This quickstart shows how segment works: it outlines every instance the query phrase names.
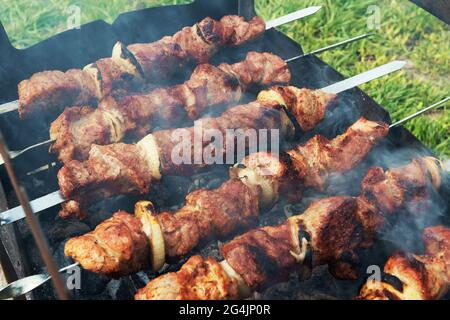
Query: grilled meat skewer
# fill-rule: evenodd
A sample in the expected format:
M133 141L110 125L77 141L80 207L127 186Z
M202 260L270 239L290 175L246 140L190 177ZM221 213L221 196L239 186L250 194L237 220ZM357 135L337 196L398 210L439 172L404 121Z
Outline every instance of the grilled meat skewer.
M193 120L200 117L208 107L221 104L228 104L239 101L243 93L251 86L287 85L292 77L286 63L278 56L268 53L250 52L244 61L230 65L224 63L216 67L209 64L201 64L195 69L190 78L183 84L170 87L157 89L148 94L130 95L116 98L109 96L101 101L98 108L94 109L89 107L72 107L65 110L52 124L50 130L50 136L55 142L51 147L51 152L58 154L59 159L64 163L74 159L79 160L85 160L89 155L89 151L92 144L103 145L120 142L124 136L131 133L135 136L141 138L150 131L156 124L160 127L173 127L180 123L183 118Z
M180 144L174 136L181 135L191 142L191 147L196 145L199 133L195 126L190 128L161 130L148 135L136 144L126 144L120 143L103 146L92 145L89 155L89 159L83 162L73 160L64 165L58 173L58 179L62 195L67 199L74 199L65 204L63 215L77 213L81 210L77 200L93 196L108 197L119 194L134 192L144 194L148 193L152 184L160 180L162 174L175 174L190 175L196 169L206 166L204 162L199 163L195 162L196 151L192 150L188 160L183 163L173 162L173 153ZM299 89L295 87L276 87L259 94L257 101L231 108L217 118L202 118L196 122L205 130L216 129L225 137L228 130L233 129L238 129L244 132L248 129L256 130L261 129L276 129L280 131L280 136L286 138L294 133L294 126L285 111L280 105L284 105L297 120L302 130L306 131L312 128L324 118L326 109L331 105L337 95L324 93L319 90ZM220 150L216 150L216 154L227 156L226 151L231 150L236 153L237 137L223 143ZM200 151L213 147L214 143L210 138L201 139Z
M384 267L383 278L379 281L372 279L364 284L357 299L364 300L434 300L442 297L450 290L450 228L442 226L433 226L425 229L423 235L426 251L424 255L418 255L401 252L396 253L389 258Z
M184 28L172 36L167 36L155 42L147 44L133 44L126 47L119 42L113 47L112 57L101 59L87 66L83 69L72 69L66 72L56 71L47 71L36 73L30 78L19 83L19 115L24 118L38 112L60 109L67 106L77 106L89 105L99 101L118 88L133 90L144 82L157 83L163 83L169 79L176 73L192 64L207 63L220 46L238 46L251 41L262 35L265 29L265 23L260 17L254 17L249 21L245 21L244 17L229 15L218 21L208 17L193 26Z
M100 138L95 134L87 134L87 143L82 143L78 140L85 141L80 138L76 139L77 143L72 147L71 144L74 144L72 137L72 125L79 128L74 130L80 131L80 127L86 128L86 123L81 125L81 119L77 120L73 119L73 116L68 117L59 116L70 121L54 121L55 125L50 130L50 134L53 138L27 147L21 150L10 150L8 155L13 159L23 155L27 152L42 145L50 145L56 142L56 144L52 147L52 151L59 154L64 153L67 149L70 156L79 159L77 155L84 152L78 150L88 149L82 145L89 145L93 140L97 144L105 144L103 141L111 140L112 133L110 127L110 122L108 122L106 131L109 137L104 137ZM367 33L352 38L305 53L285 60L286 63L294 61L313 54L316 54L342 46L375 35L372 33ZM141 87L138 92L132 93L122 89L118 89L112 94L112 98L106 96L103 100L113 99L111 101L127 101L131 98L124 99L123 95L129 95L139 94L144 95L155 89L155 85L148 84ZM171 123L162 123L162 121L157 123L159 128L169 125L172 126L177 122L176 117L182 117L186 116L186 112L180 107L181 111L179 115L173 115L169 122ZM84 121L97 129L104 130L92 121ZM135 133L139 133L147 128L147 123L142 130L131 130ZM77 115L80 113L82 108L70 107L80 111L73 112ZM0 106L0 114L7 109L2 110L2 106L10 105L12 102ZM219 94L219 99L229 99L225 94L222 98ZM63 162L67 161L67 156L61 156ZM198 86L193 92L198 96ZM82 129L82 135L86 134L88 130ZM86 116L90 119L92 116L88 111ZM268 79L258 81L261 82L269 83ZM0 156L0 165L4 164ZM198 98L196 98L196 103L199 103ZM105 116L99 116L104 120ZM63 129L64 133L58 131ZM239 85L236 89L240 89ZM281 81L279 85L283 84ZM152 126L149 126L151 130ZM117 120L115 123L118 124Z
M247 229L257 221L260 209L272 206L280 195L288 193L293 197L292 186L299 185L295 193L300 193L302 187L311 187L322 188L328 174L346 172L360 162L377 142L387 134L388 128L387 124L370 121L362 118L348 128L346 132L330 141L320 136L313 137L305 144L288 151L279 158L267 152L255 153L247 157L242 164L231 169L231 178L215 190L197 190L186 196L186 205L174 213L166 212L155 214L150 202L144 201L137 203L134 217L123 212L116 213L90 233L69 240L65 247L65 254L77 261L87 270L114 276L130 274L143 268L150 261L153 270L159 270L165 262L165 257L172 258L186 255L203 241L213 238L225 239L238 231Z
M222 246L221 251L224 261L218 262L211 258L204 259L200 256L191 257L178 272L167 273L151 281L143 288L138 291L135 298L140 300L153 299L230 299L245 298L253 291L261 291L276 283L287 280L290 274L296 270L303 277L307 277L314 266L328 264L332 275L342 279L354 279L358 276L354 267L358 259L357 250L370 247L376 238L377 233L395 213L399 209L428 199L431 188L439 189L441 169L439 162L430 157L416 159L402 167L393 169L386 172L380 168L371 168L362 183L362 191L360 197L334 197L317 200L310 205L303 214L291 217L280 225L257 228L235 238ZM413 216L419 212L410 212Z
M388 63L315 91L298 89L293 87L286 89L281 88L288 101L287 105L279 105L284 101L283 94L272 89L266 97L270 100L264 103L265 109L272 106L268 112L271 119L261 120L283 124L272 131L273 126L262 126L259 122L255 127L255 116L250 114L254 111L249 108L244 112L234 110L235 115L243 117L239 120L230 118L231 112L227 113L229 119L223 118L219 121L215 119L202 119L199 126L206 125L206 130L197 130L190 128L184 128L172 132L176 136L170 137L180 142L174 151L175 158L172 164L168 162L168 158L161 160L155 135L149 135L140 141L140 147L136 149L129 145L115 144L109 146L119 146L114 150L102 149L106 157L111 157L109 162L102 156L102 152L96 152L100 160L98 167L93 170L94 161L90 161L91 165L83 170L83 163L78 162L81 169L79 179L73 183L69 180L62 177L61 183L66 185L66 191L74 190L80 188L93 195L97 192L101 196L105 185L95 186L95 179L86 178L86 175L96 174L97 169L101 169L109 178L103 180L115 181L114 176L119 177L121 183L116 182L116 189L128 179L140 190L149 184L149 174L144 179L135 175L140 173L134 162L139 162L152 170L151 176L156 177L156 181L160 180L161 171L164 173L174 168L175 172L189 172L189 154L192 150L192 143L189 150L189 145L192 141L192 132L200 132L194 140L194 164L202 162L203 156L207 158L206 164L220 164L223 156L229 164L244 157L246 151L254 152L259 148L267 146L267 139L269 133L271 149L278 149L279 132L285 140L290 137L294 127L301 133L301 129L306 130L311 123L318 122L325 112L322 108L326 97L330 98L341 92L399 70L406 64L402 61L393 61ZM36 213L58 204L66 202L65 198L60 189L30 202ZM23 217L23 211L19 206L4 212L0 219L0 223L4 224L19 220ZM77 201L72 201L66 206L66 212L78 212L82 209ZM236 147L232 140L236 141L239 151L230 150L223 154L223 134L225 130L225 144L231 148ZM295 104L299 98L305 100L306 106L304 112L298 112L301 106L296 108ZM135 154L121 156L117 153L124 153L120 150L121 146ZM299 120L289 114L288 109L299 117L306 117ZM145 155L148 161L142 160L144 151L149 151ZM159 163L168 164L165 168L160 168ZM167 137L167 132L161 134L160 138ZM318 112L311 111L317 104ZM257 108L256 113L261 113L262 108ZM288 91L296 91L291 97ZM275 94L274 100L270 98L271 93ZM228 131L223 125L231 126ZM169 147L171 142L165 141ZM113 190L113 194L121 193ZM256 141L262 140L262 145ZM169 155L166 149L165 156ZM132 186L131 191L137 188ZM246 108L241 106L241 111ZM310 114L314 115L309 120ZM217 125L222 126L218 130ZM177 163L183 164L177 167Z

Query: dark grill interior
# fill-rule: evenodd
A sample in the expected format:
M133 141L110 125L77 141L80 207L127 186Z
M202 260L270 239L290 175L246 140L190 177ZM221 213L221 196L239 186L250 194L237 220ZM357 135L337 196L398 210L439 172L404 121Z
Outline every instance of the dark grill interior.
M121 14L112 25L99 21L83 25L81 29L64 32L25 50L16 50L10 45L4 30L0 28L0 103L17 99L17 83L38 71L49 69L65 70L75 67L81 67L90 62L109 55L115 42L119 40L126 44L138 42L150 42L172 33L207 16L218 18L227 14L237 14L237 1L231 0L214 1L198 0L190 5L162 7ZM420 229L427 225L438 223L448 224L450 210L446 207L449 194L447 181L440 195L436 194L432 202L433 209L425 221L405 222L399 221L383 234L384 241L379 241L375 247L366 253L366 259L361 267L362 275L359 281L337 281L329 274L326 267L317 268L311 279L305 282L298 282L294 277L290 282L278 285L262 293L262 298L283 299L319 299L352 298L364 279L367 265L376 264L382 266L388 254L399 247L411 250L419 250ZM289 214L301 212L315 198L335 194L355 195L359 194L359 184L368 167L378 165L385 167L399 165L419 155L432 153L403 128L394 128L384 142L378 145L360 165L347 174L333 178L329 188L321 195L316 190L306 194L302 202L292 205L281 202L261 216L261 225L274 224L283 221ZM132 212L134 202L142 197L127 196L101 202L91 209L91 214L86 221L63 221L57 217L58 207L42 212L39 218L49 239L57 264L61 267L73 262L63 256L64 243L70 237L89 231L119 208ZM305 141L313 135L319 133L331 138L342 132L361 116L374 120L388 121L389 116L385 110L359 89L352 89L340 95L339 104L322 123L299 141ZM157 192L146 197L157 203L158 210L172 209L181 205L187 192L200 187L214 188L227 178L227 168L221 167L200 172L191 178L169 176L164 178ZM140 272L132 276L114 280L84 271L80 289L72 292L74 299L131 299L137 288L143 287L148 280L156 275L149 272ZM43 264L27 226L24 220L1 229L1 239L19 277L41 272ZM56 161L47 151L47 147L40 147L14 162L15 169L30 198L34 199L58 189L56 174L60 164L31 175L26 174L32 170ZM17 111L0 117L0 126L11 151L48 139L48 119L19 121ZM239 49L223 50L216 55L212 63L216 64L223 61L232 62L241 60L249 50L270 51L284 58L290 58L302 52L301 46L278 31L270 30L257 42ZM320 88L344 78L333 68L313 55L289 64L293 77L292 84L299 87ZM3 166L0 177L9 207L17 206L17 202ZM52 285L48 283L27 297L37 299L55 299L55 294ZM201 254L219 257L217 240L202 246ZM163 272L179 269L184 260L164 269ZM256 89L245 98L249 100L255 98Z

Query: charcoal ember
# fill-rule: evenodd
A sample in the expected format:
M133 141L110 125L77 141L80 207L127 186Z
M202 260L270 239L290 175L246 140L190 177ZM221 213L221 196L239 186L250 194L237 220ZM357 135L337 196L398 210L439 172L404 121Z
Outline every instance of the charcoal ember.
M80 298L80 299L84 296L91 296L100 294L105 291L106 286L111 279L105 276L97 274L84 270L80 267L76 267L69 271L62 273L63 279L68 285L69 287L70 283L72 288L71 292L74 298ZM64 246L66 241L62 241L57 247L53 255L55 261L59 267L67 266L73 264L73 260L71 258L64 256ZM76 288L75 283L74 276L80 276L79 283L80 287Z
M108 283L111 279L105 276L100 276L94 273L82 270L81 275L81 286L80 290L76 290L79 296L90 296L102 294L105 290Z
M290 218L294 213L293 208L292 210L292 205L288 204L289 205L285 205L283 208L284 216L285 214L286 218Z
M141 288L145 286L150 280L150 279L147 274L143 271L140 271L135 274L131 275L132 281L135 287L137 288Z
M93 229L99 224L112 216L113 212L117 211L113 209L109 209L106 207L97 207L99 208L91 209L89 210L89 214L86 220L86 224L87 222L90 226L90 229Z
M191 180L185 177L181 176L163 176L161 182L158 187L155 191L154 197L152 197L159 206L169 206L177 205L184 202L185 195L188 193L193 184Z
M319 292L314 292L306 294L302 293L297 294L296 299L299 300L334 300L338 299L338 298L328 294Z
M264 299L299 299L303 300L322 299L333 299L340 298L338 294L339 291L337 287L334 279L328 271L326 266L319 266L313 270L311 278L303 282L299 281L297 276L293 275L289 281L275 285L263 292L261 298Z
M56 206L52 208L50 208L43 214L37 215L37 217L44 231L51 228L54 225L58 218L57 215L59 208L60 207ZM30 229L26 220L27 219L23 219L16 222L15 225L17 228L19 233L25 238L32 236Z
M64 253L64 248L66 241L63 241L58 244L57 244L55 249L53 253L53 257L55 261L59 267L63 267L74 263L71 258L65 256Z
M193 180L193 182L188 192L189 193L197 189L203 188L207 185L206 180L204 177L195 177L194 175Z
M66 221L58 220L46 228L48 238L50 242L54 242L56 243L72 237L81 235L86 233L90 231L91 229L87 224L77 219L71 219L71 221Z
M164 264L162 268L156 272L150 270L148 269L142 271L146 273L145 274L147 279L151 280L158 277L159 276L169 272L177 272L183 265L193 253L191 253L191 254L184 257L181 257L177 259L175 258L171 261L170 262L170 257L168 262ZM144 276L140 276L141 280L146 278ZM145 282L148 283L148 281Z
M306 209L307 205L305 205L302 201L301 203L297 203L291 204L290 203L285 205L281 204L280 207L282 206L283 208L283 212L286 218L288 218L294 215L300 214L301 213Z
M134 293L135 295L134 285L130 277L124 277L116 280L114 279L109 282L106 287L106 291L109 296L110 299L117 300L129 300L133 299Z
M72 295L72 298L75 300L93 300L104 301L111 300L111 299L108 294L104 293L100 293L102 294L92 295L93 296L85 295L87 296L80 295L74 296L76 295Z
M279 224L285 221L286 217L284 213L284 205L279 203L277 203L271 208L266 212L262 211L260 218L259 224L260 226L275 225Z
M200 254L205 257L211 257L219 261L223 259L222 258L220 252L220 245L223 243L220 241L215 240L208 243L210 244L206 246L200 250Z
M223 182L222 179L218 178L214 179L213 179L208 182L205 187L208 189L215 189L219 187L222 183Z

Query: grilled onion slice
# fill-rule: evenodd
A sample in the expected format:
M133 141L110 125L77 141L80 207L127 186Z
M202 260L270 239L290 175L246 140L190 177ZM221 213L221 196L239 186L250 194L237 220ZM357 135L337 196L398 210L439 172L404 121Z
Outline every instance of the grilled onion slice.
M112 55L112 59L124 68L127 72L135 77L137 81L142 82L143 80L143 74L141 68L133 54L120 42L117 42L113 48Z
M443 171L443 165L441 161L433 157L427 156L429 157L423 157L422 159L426 166L431 176L432 183L435 188L438 189L440 188L442 182L441 179L441 171Z
M139 218L143 226L143 230L149 239L151 260L151 267L153 271L157 271L161 269L165 262L165 245L162 230L158 221L155 216L155 210L152 202L148 201L138 201L135 206L135 214L137 218Z
M220 262L220 264L222 268L228 276L236 281L238 285L239 298L246 298L250 296L252 292L251 288L247 286L247 285L240 275L230 266L226 260L224 260Z
M160 180L161 179L159 151L158 145L155 138L151 133L142 139L137 143L137 147L141 150L147 161L151 172L152 177L156 180Z

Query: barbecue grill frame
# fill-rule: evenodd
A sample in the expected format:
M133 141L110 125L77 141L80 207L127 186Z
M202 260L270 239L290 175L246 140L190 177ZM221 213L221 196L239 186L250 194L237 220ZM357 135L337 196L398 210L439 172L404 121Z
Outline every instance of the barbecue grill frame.
M2 64L0 70L7 70L0 74L0 87L6 88L0 92L0 103L8 102L17 98L17 85L20 81L29 77L35 72L51 69L66 70L70 68L79 68L94 60L109 56L114 43L119 40L126 44L138 42L151 42L166 34L176 33L180 26L189 25L204 17L203 12L217 19L226 14L237 14L239 1L235 0L222 0L213 2L206 0L197 0L190 4L152 8L121 14L111 25L99 20L81 26L81 30L70 30L54 36L26 49L18 50L12 46L1 23L0 26L0 60ZM16 224L0 228L0 239L5 248L14 269L14 274L7 274L8 279L21 278L35 273L31 268L21 237ZM286 58L293 54L302 53L301 45L276 30L269 30L265 36L277 47L278 54ZM366 103L358 111L370 119L377 120L389 121L389 115L385 110L359 89L352 89L349 94L359 96L360 100ZM291 70L299 69L294 74L294 84L299 81L298 76L310 66L315 65L327 67L327 80L331 83L345 78L317 57L312 56L291 65ZM390 133L390 139L400 147L408 146L421 154L433 154L403 127L393 129ZM3 189L10 190L9 182L5 178L4 172L0 172L0 208L16 205L10 201L7 203ZM159 28L168 15L175 15L179 18L178 23L172 23L167 29ZM31 293L26 296L29 300L37 297ZM11 149L17 149L21 146L10 145ZM143 32L144 29L154 31L150 33ZM6 134L6 140L13 145L15 141L9 141ZM42 63L32 63L37 60ZM5 271L11 272L9 267ZM195 13L190 15L185 12ZM44 150L38 149L38 153ZM69 48L64 44L69 44ZM1 117L0 121L5 119Z

